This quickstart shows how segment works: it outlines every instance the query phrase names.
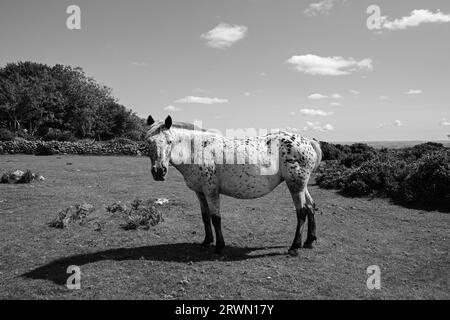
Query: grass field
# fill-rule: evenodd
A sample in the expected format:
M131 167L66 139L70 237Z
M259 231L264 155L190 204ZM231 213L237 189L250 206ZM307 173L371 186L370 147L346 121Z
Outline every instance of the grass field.
M201 250L197 243L203 240L203 227L196 196L185 186L182 176L172 168L166 182L154 182L149 171L149 159L137 157L101 157L61 156L41 157L17 155L0 157L0 171L15 169L38 171L47 181L23 185L0 185L0 298L65 299L279 299L382 299L391 298L450 299L450 245L449 236L450 218L448 214L409 209L390 204L387 200L345 198L333 191L322 190L311 184L310 191L321 210L316 215L318 241L313 250L303 249L296 258L285 254L293 238L296 219L290 195L284 184L264 198L253 200L240 200L222 197L222 219L227 258L223 261L212 260L212 250ZM103 206L118 201L129 202L136 198L166 197L174 203L164 217L165 221L149 230L125 231L119 227L121 220L105 211ZM93 225L75 226L65 230L51 228L46 225L62 208L85 201L97 207L94 214L103 228L96 232ZM366 267L377 264L381 269L381 290L368 290L366 286ZM69 290L65 285L68 275L65 271L70 264L80 266L82 274L80 290Z

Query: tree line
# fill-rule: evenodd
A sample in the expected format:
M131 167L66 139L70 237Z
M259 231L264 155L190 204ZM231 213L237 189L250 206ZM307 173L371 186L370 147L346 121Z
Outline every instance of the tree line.
M31 138L53 138L57 140L88 139L106 140L118 137L123 137L135 140L141 140L145 127L145 120L140 118L132 111L119 103L112 95L112 89L98 83L92 78L87 76L81 68L58 64L53 66L32 62L7 63L9 64L0 69L0 130L7 131L16 136L23 136Z

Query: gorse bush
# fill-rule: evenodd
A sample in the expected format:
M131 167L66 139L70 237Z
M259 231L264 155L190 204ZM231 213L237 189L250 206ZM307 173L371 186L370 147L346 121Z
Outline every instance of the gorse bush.
M0 128L0 141L13 141L15 137L14 133L9 130L2 128Z
M321 167L316 176L316 182L321 188L341 190L344 195L356 197L374 195L388 197L400 203L450 211L450 149L446 148L441 144L433 143L425 143L414 147L397 150L389 149L376 150L359 145L350 146L350 151L355 153L347 154L341 151L340 160L327 161L325 166ZM328 150L333 150L331 146Z
M69 131L62 131L58 129L49 128L48 132L41 138L45 141L66 141L73 142L77 140L75 136Z
M40 143L38 144L37 145L35 151L35 155L40 156L54 155L56 152L51 146L44 144Z
M398 195L400 199L408 203L415 203L423 205L435 204L440 207L450 209L450 150L444 150L425 155L412 167L410 172L402 182Z
M383 196L392 196L398 191L399 185L403 180L409 169L408 165L402 160L391 159L387 161L379 158L375 158L368 161L364 162L358 167L353 170L345 177L342 189L344 194L351 196L362 196L377 193Z

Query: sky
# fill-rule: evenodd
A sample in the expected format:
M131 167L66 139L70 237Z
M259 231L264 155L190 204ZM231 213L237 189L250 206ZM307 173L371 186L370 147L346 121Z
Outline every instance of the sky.
M78 66L99 82L113 89L113 94L119 102L145 118L150 114L156 119L164 119L169 113L175 121L201 121L203 127L221 130L254 128L258 131L282 128L297 131L304 136L329 141L368 141L447 140L450 133L450 4L448 0L408 1L324 0L303 1L297 0L146 0L94 0L64 1L58 0L16 1L0 0L0 67L9 62L27 61ZM80 8L80 29L68 29L67 22L75 23L73 12L66 9L74 4ZM374 4L378 6L379 15L370 7Z

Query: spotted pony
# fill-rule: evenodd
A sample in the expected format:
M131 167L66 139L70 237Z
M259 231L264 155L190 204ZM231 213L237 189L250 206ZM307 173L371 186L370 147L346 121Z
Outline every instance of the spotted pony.
M154 120L150 115L146 122L150 126L146 135L151 163L151 173L156 181L164 181L171 163L183 176L188 187L195 192L198 198L205 230L205 238L201 246L207 247L214 241L212 226L215 230L216 240L215 253L222 255L225 245L221 227L220 194L242 199L259 198L271 192L281 183L285 181L290 192L296 209L297 221L295 236L288 253L295 256L302 245L302 232L304 224L307 220L307 238L302 247L310 248L316 239L316 229L314 216L315 204L307 188L311 174L319 165L322 155L319 143L296 134L280 130L263 136L248 137L240 139L231 139L210 131L197 129L193 124L173 122L169 115L164 122Z

